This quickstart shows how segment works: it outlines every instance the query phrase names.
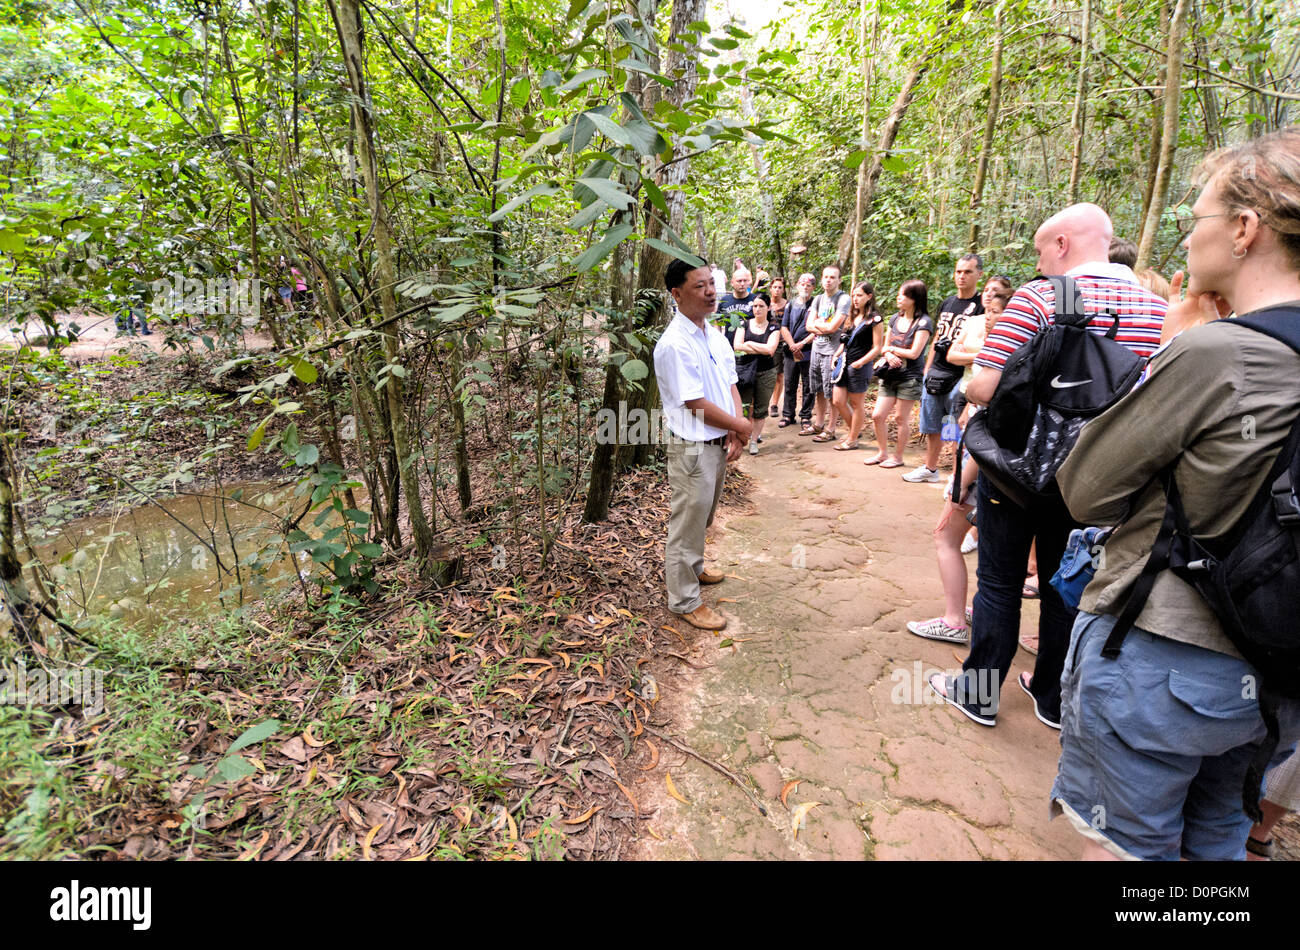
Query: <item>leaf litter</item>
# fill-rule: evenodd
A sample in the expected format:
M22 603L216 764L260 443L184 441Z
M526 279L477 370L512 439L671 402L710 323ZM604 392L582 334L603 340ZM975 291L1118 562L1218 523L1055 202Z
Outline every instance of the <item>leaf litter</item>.
M548 857L615 860L655 813L640 804L636 789L659 764L659 748L641 731L671 724L656 708L665 690L680 686L705 642L664 622L661 564L669 494L661 474L640 470L627 475L619 493L637 502L613 508L606 524L583 524L575 505L550 527L555 539L546 573L517 579L511 588L488 582L491 546L468 546L483 525L464 525L464 580L453 588L423 586L408 561L388 565L383 578L392 593L360 608L360 616L333 619L297 604L285 604L249 622L238 648L181 664L159 660L157 673L169 688L186 697L188 714L174 722L175 749L151 781L126 782L106 764L99 793L87 800L100 813L78 834L76 852L103 860L187 858L274 861L337 859L393 860ZM89 756L111 710L96 719L65 723L60 740L72 754ZM729 479L728 494L744 496L747 478ZM671 797L686 801L665 776ZM241 736L258 738L240 749Z

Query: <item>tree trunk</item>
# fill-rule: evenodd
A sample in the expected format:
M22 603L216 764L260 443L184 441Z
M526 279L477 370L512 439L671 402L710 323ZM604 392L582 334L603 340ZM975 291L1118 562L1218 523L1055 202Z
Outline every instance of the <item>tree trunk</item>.
M1072 118L1073 149L1070 180L1070 200L1072 204L1079 202L1081 173L1086 117L1087 75L1091 45L1092 0L1083 0L1081 16L1081 33L1080 54L1074 108Z
M1220 106L1214 82L1203 83L1201 73L1198 69L1194 74L1193 84L1201 105L1206 134L1207 146L1211 149L1221 148L1224 143ZM1196 10L1196 24L1191 27L1196 63L1205 68L1211 68L1210 54L1202 32L1199 10Z
M597 444L593 453L591 474L583 515L584 522L607 521L615 482L615 470L646 463L654 448L648 444L618 447ZM642 244L637 279L627 298L633 327L644 342L648 342L642 331L664 324L669 313L661 283L667 257L646 244ZM670 213L665 223L647 198L644 204L647 237L662 237L665 224L680 235L685 219L685 194L677 187L685 182L689 169L689 158L667 166L657 177ZM694 96L698 81L697 59L693 52L682 53L669 49L664 73L676 80L665 96L677 108ZM707 0L674 0L669 42L681 45L680 37L689 23L707 20ZM644 350L634 356L644 361L651 374L641 381L641 389L630 394L627 407L652 411L660 401L650 352ZM607 366L602 408L618 413L618 403L625 392L620 368L613 365ZM654 51L654 3L643 0L637 5ZM674 136L674 158L685 151ZM617 276L622 258L616 256L613 269ZM657 307L651 302L657 298L661 302Z
M907 111L911 104L921 81L931 66L935 50L931 47L924 49L913 63L905 79L898 95L883 125L862 190L861 217L863 221L870 217L874 191L883 170L883 163L889 156ZM837 262L843 271L851 253L855 227L860 227L857 213L851 212L843 230L837 249ZM951 13L935 40L935 46L944 41L954 17ZM959 5L957 9L958 14L964 8Z
M1142 209L1140 220L1144 228L1155 187L1162 145L1164 101L1161 95L1157 95L1153 100L1151 107L1151 133L1148 151L1148 166L1144 189ZM1168 0L1162 0L1160 10L1161 35L1167 35L1169 31L1169 9ZM1159 85L1163 88L1167 82L1167 62L1163 62L1160 68Z
M867 7L866 0L861 0L860 8L861 24L861 45L860 54L863 85L861 147L865 149L868 143L873 69L873 55L878 34L879 10L877 5L873 16L870 36L868 40ZM850 288L857 286L860 258L862 212L867 170L865 158L859 165L855 199Z
M383 200L377 157L375 153L372 107L364 77L364 37L358 0L329 0L329 7L337 29L352 96L352 114L357 134L358 158L369 207L375 250L381 310L386 323L382 333L384 353L390 367L400 367L395 286L397 280L387 213ZM390 371L384 384L393 444L419 561L424 570L434 541L423 508L415 465L416 455L411 445L405 416L401 376Z
M1139 269L1149 266L1166 199L1172 171L1178 128L1182 58L1191 0L1177 0L1169 35L1167 66L1167 77L1164 93L1164 116L1159 163L1152 195L1139 242L1137 265Z
M995 33L987 112L984 132L973 185L970 215L971 221L967 245L970 251L977 251L980 235L979 217L990 157L992 151L1000 100L1002 73L1002 52L1003 48L1002 9L1000 5L995 8L994 29Z

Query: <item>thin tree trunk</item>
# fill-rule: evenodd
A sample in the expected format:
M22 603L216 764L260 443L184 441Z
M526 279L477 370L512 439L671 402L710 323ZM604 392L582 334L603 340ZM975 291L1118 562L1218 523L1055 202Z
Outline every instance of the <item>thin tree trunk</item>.
M1162 144L1154 188L1139 242L1137 268L1145 268L1150 262L1171 178L1178 128L1182 58L1191 0L1178 0L1173 15L1169 36L1167 66L1167 77L1164 94L1164 118L1162 132Z
M329 0L329 6L337 29L352 95L352 114L357 133L358 157L371 217L381 309L386 324L381 335L385 356L391 368L400 366L395 285L397 280L387 213L383 200L377 157L375 153L371 105L364 77L364 38L358 0ZM421 570L427 569L433 540L424 512L415 465L416 455L411 445L405 417L401 376L390 371L384 383L394 449Z
M649 457L650 446L631 447L636 451L614 452L615 447L597 444L592 457L590 480L583 515L585 522L607 521L613 493L615 472L620 464L638 464ZM662 236L664 223L680 235L685 218L685 194L678 186L685 182L689 168L689 158L670 164L661 174L658 183L664 192L669 213L667 222L663 222L648 200L645 204L648 237ZM639 330L665 321L668 307L637 306L635 297L645 298L645 291L656 291L662 301L662 278L666 259L647 245L642 246L637 284L643 291L629 300L629 307L635 311L634 320ZM685 53L669 49L664 73L676 80L665 96L668 101L679 107L693 96L698 82L697 57L688 49ZM707 0L674 0L669 43L681 45L680 37L689 23L707 19ZM621 370L611 364L606 370L602 407L616 413L623 390ZM650 376L640 381L643 389L633 397L640 408L651 408L658 400L658 390L653 378L653 362L648 353L637 354L650 370ZM653 33L654 14L650 3L642 3L640 10L649 32ZM674 158L684 152L680 142L674 137ZM622 258L616 257L614 267L616 272Z
M1088 87L1087 77L1091 45L1092 0L1083 0L1081 16L1081 32L1080 55L1076 86L1076 93L1072 119L1073 149L1070 180L1070 203L1079 203L1083 149L1086 124L1086 99Z
M1002 75L1002 52L1003 48L1002 9L1000 3L995 9L994 42L986 122L972 190L970 217L971 221L967 244L969 250L976 251L980 236L980 211L999 110Z
M863 86L861 147L866 149L869 133L869 120L873 71L873 55L878 34L879 12L878 5L873 13L870 39L868 39L867 10L867 0L861 0L860 8L861 24L861 47L860 52ZM856 287L860 260L862 211L867 171L865 158L859 165L857 185L855 191L855 202L850 287Z
M1148 151L1148 166L1144 189L1142 210L1140 220L1144 226L1150 207L1159 168L1159 160L1162 149L1164 102L1162 94L1157 94L1151 105L1151 133ZM1169 35L1169 7L1168 0L1162 0L1160 10L1161 35ZM1160 67L1159 85L1164 88L1167 82L1167 59Z
M903 85L883 125L862 190L861 217L864 221L870 217L874 192L883 169L883 163L889 157L903 120L921 82L933 62L934 48L927 48L916 58L904 80ZM843 270L848 261L852 248L854 228L860 226L856 212L851 212L843 230L837 248L837 261ZM951 16L936 38L936 45L946 39L952 20Z

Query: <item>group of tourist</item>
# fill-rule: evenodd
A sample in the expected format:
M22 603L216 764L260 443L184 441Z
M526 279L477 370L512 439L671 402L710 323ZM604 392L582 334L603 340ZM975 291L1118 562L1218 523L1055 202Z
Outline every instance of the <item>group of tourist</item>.
M1251 666L1201 593L1164 557L1176 503L1189 537L1223 538L1250 510L1300 414L1300 357L1287 339L1300 340L1300 128L1293 127L1211 155L1202 166L1203 189L1186 221L1189 281L1134 270L1135 248L1114 238L1110 217L1097 205L1076 204L1045 220L1035 233L1038 277L1018 287L1005 275L985 279L978 254L962 255L953 272L955 291L931 315L924 281L904 281L886 323L871 281L842 291L839 267L825 266L816 296L813 274L801 274L789 298L781 277L755 279L739 262L721 299L712 269L674 261L665 278L678 310L654 352L669 431L669 478L674 492L665 561L670 610L700 629L722 629L726 620L702 602L699 586L724 579L704 565L704 544L729 460L758 451L767 417L781 411L778 424L840 451L856 450L865 427L865 395L874 377L878 387L872 419L877 450L864 464L884 469L904 467L913 405L919 401L924 456L905 481L939 483L943 441L958 442L971 416L997 399L1004 372L1022 371L1013 356L1053 327L1057 312L1079 314L1081 341L1106 337L1141 371L1137 384L1084 426L1055 478L1057 491L1023 497L978 467L959 444L934 535L945 607L942 616L907 624L911 634L970 646L960 674L931 677L933 693L976 724L995 727L1019 641L1022 598L1036 592L1040 607L1034 668L1016 676L1039 721L1060 733L1062 752L1049 803L1085 837L1085 856L1151 859L1267 857L1272 823L1300 804L1300 769L1291 753L1300 734L1300 693L1292 680L1272 688L1268 705L1277 739L1257 824L1247 814L1253 795L1246 771L1267 739L1260 703L1241 684L1276 683L1283 671ZM1114 527L1076 608L1052 584L1025 585L1027 572L1051 579L1085 526ZM977 591L969 608L963 551L978 550ZM1300 510L1294 491L1281 497L1274 482L1274 503ZM1051 390L1089 384L1056 375ZM1078 303L1054 298L1067 285L1079 294ZM887 433L891 418L898 431L892 452Z

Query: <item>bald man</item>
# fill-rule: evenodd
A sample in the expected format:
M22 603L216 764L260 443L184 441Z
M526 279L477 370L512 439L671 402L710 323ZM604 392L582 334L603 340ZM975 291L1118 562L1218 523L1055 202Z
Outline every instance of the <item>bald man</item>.
M1057 571L1070 531L1077 526L1062 500L1037 501L1028 508L1021 508L981 474L976 485L979 537L978 591L974 600L970 651L961 675L953 679L940 674L930 679L931 688L974 722L995 726L1001 690L1017 648L1025 570L1031 545L1036 541L1039 578L1051 578ZM1088 330L1105 335L1118 315L1117 341L1145 359L1158 348L1167 302L1142 287L1130 267L1108 261L1113 230L1109 215L1095 204L1076 204L1045 220L1034 236L1039 275L1074 277L1091 320ZM966 394L970 402L986 406L996 390L1008 356L1053 322L1055 295L1051 283L1038 278L1019 288L988 336L975 363L984 369L968 383ZM1075 616L1050 584L1040 583L1039 650L1033 672L1019 674L1017 686L1030 697L1038 720L1052 728L1060 730L1060 680Z
M718 304L719 326L730 345L734 345L734 334L752 315L752 308L756 295L750 292L752 273L741 264L734 270L731 281L732 291L722 297Z

